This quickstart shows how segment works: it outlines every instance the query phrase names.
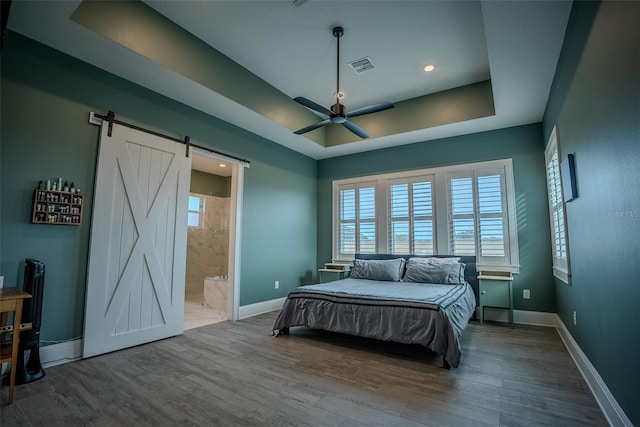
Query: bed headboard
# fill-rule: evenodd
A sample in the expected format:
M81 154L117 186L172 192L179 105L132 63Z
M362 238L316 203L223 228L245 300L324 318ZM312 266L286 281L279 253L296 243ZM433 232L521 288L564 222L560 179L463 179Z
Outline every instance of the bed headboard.
M460 256L460 262L465 263L465 269L464 273L466 281L470 284L474 291L476 297L476 301L479 301L479 294L478 273L476 267L476 256ZM428 258L426 257L446 258L453 257L453 255L407 255L385 254L356 254L355 259L372 260L380 260L401 258L408 259L413 257Z

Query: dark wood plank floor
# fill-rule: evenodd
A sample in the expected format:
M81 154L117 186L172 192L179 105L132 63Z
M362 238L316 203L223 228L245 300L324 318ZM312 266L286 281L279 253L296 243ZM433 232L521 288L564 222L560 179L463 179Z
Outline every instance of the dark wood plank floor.
M49 368L45 378L16 388L14 405L6 406L7 386L1 387L0 426L166 426L189 425L220 426L534 426L606 426L606 420L555 330L551 328L497 324L470 324L461 339L463 353L460 368L447 371L441 368L441 358L420 347L385 343L294 327L290 336L271 338L270 331L277 313L270 313L237 322L224 322L187 331L181 336L89 359Z

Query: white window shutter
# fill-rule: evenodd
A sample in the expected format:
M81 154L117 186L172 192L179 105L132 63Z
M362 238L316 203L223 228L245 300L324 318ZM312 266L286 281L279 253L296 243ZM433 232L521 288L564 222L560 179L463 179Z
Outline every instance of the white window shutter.
M414 177L406 179L394 180L389 182L388 225L388 252L394 254L415 254L426 255L434 253L433 217L433 186L431 177Z
M491 263L505 262L507 257L506 245L505 245L508 232L506 228L507 223L506 212L506 201L503 188L504 174L500 171L478 174L476 178L477 186L477 194L478 204L477 208L478 216L478 232L479 254L483 261Z
M337 250L338 258L352 257L356 253L376 253L376 229L375 186L370 183L363 183L354 185L343 185L338 188L338 217L336 234Z
M570 273L569 250L567 238L565 211L561 180L559 155L557 141L557 127L553 128L545 153L545 157L547 173L548 196L551 232L553 268L554 275L565 282L570 283Z
M475 231L476 229L473 176L460 176L458 177L452 177L449 181L449 232L451 255L476 255Z

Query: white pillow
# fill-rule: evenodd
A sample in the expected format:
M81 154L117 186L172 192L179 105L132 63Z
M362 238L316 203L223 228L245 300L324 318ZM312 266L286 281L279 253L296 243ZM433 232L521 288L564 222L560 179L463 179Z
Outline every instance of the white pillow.
M434 284L457 285L464 284L464 272L465 264L461 263L436 263L434 264L426 262L413 262L409 259L403 281L406 282L429 283Z
M419 257L413 257L408 260L418 263L439 264L455 264L460 262L461 257L446 257L442 258L432 257L427 257L423 258Z
M405 263L405 258L395 258L397 259L379 260L368 260L356 259L350 273L351 278L385 281L400 281L403 275Z

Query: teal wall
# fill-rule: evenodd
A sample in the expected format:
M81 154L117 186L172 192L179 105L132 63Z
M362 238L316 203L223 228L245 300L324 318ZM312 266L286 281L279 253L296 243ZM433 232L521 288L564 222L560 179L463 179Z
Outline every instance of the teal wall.
M555 285L559 316L606 384L633 424L640 425L640 313L638 306L640 298L640 139L640 2L578 2L574 4L562 52L544 121L545 141L556 122L558 126L558 143L562 158L571 153L575 154L578 198L566 204L567 225L571 260L572 284L568 285L559 281ZM577 315L577 323L573 324L573 310Z
M36 225L28 223L33 189L39 180L61 176L74 181L91 201L98 143L98 128L87 123L88 113L114 110L119 118L179 137L189 135L194 142L247 158L253 163L246 171L242 232L241 305L283 297L294 285L310 282L317 266L331 259L331 181L335 179L509 157L513 158L521 271L514 283L515 309L552 312L556 311L633 423L640 426L640 407L636 404L640 379L640 310L636 307L640 297L640 218L639 173L640 147L640 74L638 40L639 2L575 2L543 124L529 125L409 145L319 161L314 160L12 33L7 34L2 51L0 170L0 271L7 285L21 283L23 258L36 257L48 265L42 336L44 340L64 340L82 335L91 206L87 203L81 227ZM560 152L575 154L579 198L566 204L573 279L571 286L554 280L551 274L550 246L543 149L553 124L558 123ZM531 289L532 300L522 300L522 288ZM275 279L281 282L280 290L273 289ZM572 313L577 312L577 325L573 326Z
M241 305L283 297L295 286L303 282L316 267L317 161L131 83L11 32L7 33L2 50L1 110L2 114L1 131L1 250L0 269L7 285L21 284L23 259L30 257L39 259L47 265L42 334L42 340L65 340L82 335L91 213L99 128L88 123L89 111L104 113L113 109L119 119L132 122L180 138L189 135L192 142L251 160L251 167L245 170L244 214L242 224ZM38 225L29 223L32 193L39 180L58 176L72 180L87 195L83 223L80 227ZM280 289L274 289L274 280L280 280Z
M230 197L231 193L231 177L226 177L212 174L196 170L192 170L191 175L190 188L190 192L221 197Z
M555 312L555 294L551 272L549 216L547 199L544 156L541 125L537 124L425 142L323 160L319 162L318 239L318 265L330 260L332 255L331 243L332 233L332 180L367 175L506 158L513 158L519 250L521 268L513 283L514 289L514 308L521 310ZM522 289L531 289L531 300L522 299Z

